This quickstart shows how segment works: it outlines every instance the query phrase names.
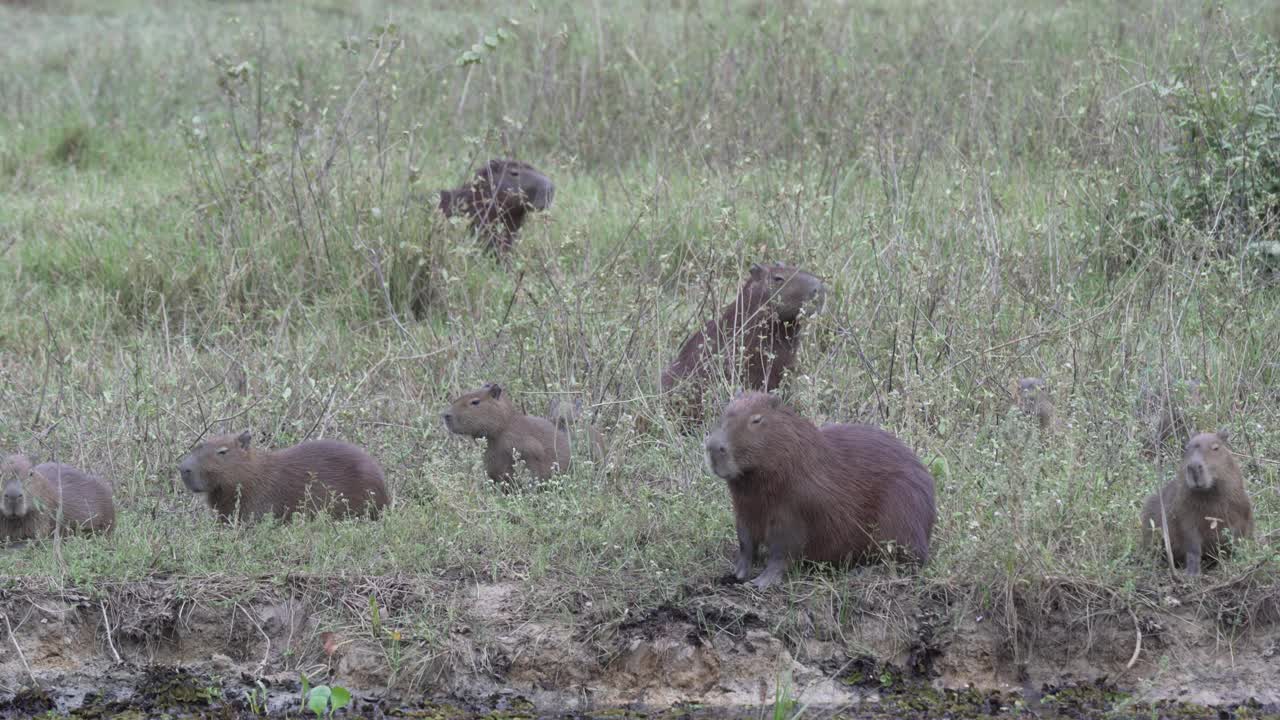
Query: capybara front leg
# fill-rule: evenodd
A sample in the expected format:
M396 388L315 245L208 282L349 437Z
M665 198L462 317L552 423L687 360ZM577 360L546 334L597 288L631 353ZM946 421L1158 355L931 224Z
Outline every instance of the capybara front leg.
M1186 555L1186 573L1189 575L1196 575L1200 574L1201 564L1202 546L1197 536L1188 543Z
M755 554L755 541L746 525L741 523L737 525L738 547L738 553L736 557L734 574L736 579L740 582L746 581L753 563Z
M784 575L790 560L784 550L771 545L765 570L750 583L758 589L763 590L781 580Z

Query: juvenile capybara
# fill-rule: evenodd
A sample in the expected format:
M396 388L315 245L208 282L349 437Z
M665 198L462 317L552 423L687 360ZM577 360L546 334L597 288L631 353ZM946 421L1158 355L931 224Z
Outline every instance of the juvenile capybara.
M1194 407L1202 404L1198 381L1188 379L1180 388L1175 384L1166 386L1162 383L1153 384L1144 382L1140 385L1136 412L1139 425L1140 439L1147 454L1153 456L1157 455L1175 438L1185 438L1190 434L1192 425L1188 422L1182 409L1184 405Z
M591 459L597 463L603 463L607 456L608 448L603 433L595 424L587 422L582 418L582 400L579 396L572 403L556 397L549 402L548 417L560 430L568 435L573 448L578 448L585 440L589 447Z
M711 471L728 482L735 518L739 543L734 576L741 581L749 576L759 543L769 546L766 567L751 583L761 589L780 580L792 559L859 563L883 556L891 542L902 559L923 563L928 560L931 532L935 520L934 479L913 451L892 435L871 425L829 424L820 429L772 395L752 391L738 394L728 405L718 426L704 442Z
M556 188L546 175L527 163L509 159L492 159L467 183L457 188L440 190L439 207L447 218L461 213L471 217L471 230L482 238L491 250L500 255L510 250L528 212L545 210L552 204Z
M389 502L382 469L376 460L361 448L346 442L328 439L308 441L280 450L260 450L252 446L252 434L246 431L238 435L230 434L211 437L193 449L179 464L181 480L192 493L205 493L208 504L222 520L256 520L268 515L287 521L296 512L312 513L324 510L338 518L357 516L377 517Z
M514 478L517 457L534 479L545 480L558 471L567 471L571 464L570 440L567 434L546 418L524 415L511 401L508 393L498 384L487 383L481 388L458 397L442 415L449 432L486 440L485 464L488 478L508 485Z
M1041 430L1047 430L1051 428L1053 421L1053 407L1044 379L1029 377L1017 380L1016 395L1017 405L1024 414L1036 418Z
M1169 545L1175 564L1182 565L1190 575L1199 574L1203 561L1207 567L1228 556L1230 546L1226 531L1230 531L1230 539L1252 537L1254 526L1251 504L1244 487L1241 471L1227 444L1228 434L1224 431L1197 434L1185 446L1183 457L1175 478L1146 500L1140 520L1148 543L1157 546L1163 556L1165 550L1163 529L1167 527Z
M826 294L822 281L810 273L781 264L767 265L754 264L735 300L724 307L719 317L708 322L681 345L677 358L662 372L661 386L677 413L687 421L696 422L702 419L703 396L719 367L730 383L750 390L771 391L779 386L784 372L794 365L799 344L803 313L819 310Z
M68 465L57 463L44 463L33 467L27 456L13 455L0 460L0 480L3 486L3 494L0 498L0 540L15 541L51 536L56 530L85 533L108 532L113 528L115 515L111 486L105 481Z

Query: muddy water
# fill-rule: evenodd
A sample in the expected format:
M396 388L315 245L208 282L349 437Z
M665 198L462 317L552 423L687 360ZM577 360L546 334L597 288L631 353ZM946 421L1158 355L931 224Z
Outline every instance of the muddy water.
M444 720L527 718L670 718L762 718L805 717L864 719L983 718L1095 718L1244 719L1280 717L1280 707L1250 703L1216 708L1169 701L1138 703L1106 683L1058 687L1047 686L1029 696L973 689L941 690L904 678L896 668L868 661L858 664L839 680L858 692L859 701L839 707L801 707L785 702L758 707L703 707L679 704L668 708L619 707L569 711L538 706L518 694L500 694L478 701L365 695L354 693L353 703L338 717L387 718L438 718ZM87 684L68 682L57 688L26 690L0 700L0 718L58 717L79 718L193 718L314 717L301 706L301 686L295 682L268 683L218 679L181 669L153 667L132 670L117 668Z

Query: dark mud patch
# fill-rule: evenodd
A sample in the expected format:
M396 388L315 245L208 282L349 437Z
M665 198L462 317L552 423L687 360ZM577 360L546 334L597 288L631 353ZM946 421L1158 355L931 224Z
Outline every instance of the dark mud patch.
M843 718L851 720L1021 718L1055 718L1075 720L1098 718L1151 718L1175 720L1245 720L1280 717L1280 706L1266 706L1255 701L1220 707L1208 707L1174 701L1139 702L1107 682L1045 687L1031 697L996 690L940 689L908 677L897 667L860 657L841 681L862 691L859 699L839 706L818 707L799 703L784 688L770 703L752 707L714 707L685 702L665 708L634 706L588 708L572 710L540 705L517 693L498 693L479 700L417 698L393 693L353 696L351 704L335 715L339 717L386 718L428 718L440 720L563 718L580 720L647 719L791 718L801 716ZM71 687L54 691L26 690L0 702L0 719L41 717L93 720L111 718L274 718L314 716L304 707L301 683L217 678L178 668L152 667L135 669L131 680L119 680L89 693Z

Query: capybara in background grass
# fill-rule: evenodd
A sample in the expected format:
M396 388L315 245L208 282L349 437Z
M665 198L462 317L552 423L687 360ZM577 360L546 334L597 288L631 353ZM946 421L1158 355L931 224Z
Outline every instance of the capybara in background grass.
M677 413L687 421L696 422L702 419L703 395L721 368L729 382L749 390L772 391L780 384L783 373L793 367L799 345L803 312L812 313L821 307L826 292L823 283L811 273L781 264L768 265L754 264L736 298L723 308L719 317L708 322L682 344L676 358L662 373L661 386Z
M1202 402L1198 382L1188 379L1180 389L1176 384L1167 387L1162 383L1152 384L1144 382L1140 385L1136 411L1143 448L1151 456L1159 455L1175 438L1185 438L1191 434L1192 424L1188 422L1183 411L1183 406L1200 406Z
M602 463L606 459L608 450L604 435L596 425L583 419L582 414L582 400L580 396L571 402L558 397L551 399L548 409L548 417L562 432L566 433L575 449L585 442L589 447L590 457L597 463Z
M15 541L51 536L57 528L64 534L108 532L113 528L115 516L111 485L100 478L89 475L71 466L58 463L45 463L32 467L29 459L21 454L0 459L0 478L3 488L0 498L0 540Z
M211 437L193 449L179 464L181 480L191 492L205 494L209 505L224 522L234 519L256 520L268 515L287 521L295 512L313 513L321 509L339 518L355 516L377 517L390 501L381 467L366 451L350 443L327 439L309 441L281 450L261 450L252 446L252 434L246 431L238 435L230 434Z
M1241 471L1227 444L1228 434L1224 431L1196 434L1185 446L1183 457L1175 478L1166 483L1160 492L1149 496L1143 508L1141 520L1147 541L1165 555L1164 530L1167 526L1169 546L1175 565L1184 566L1189 575L1199 574L1202 564L1212 565L1229 554L1228 530L1232 539L1251 537L1255 528L1250 500L1244 487Z
M509 159L492 159L467 183L457 188L440 190L439 207L447 218L462 213L471 218L471 230L480 236L495 253L501 254L510 250L528 212L545 210L552 204L556 188L547 176L527 163Z
M1016 399L1019 409L1028 416L1035 417L1041 430L1048 430L1052 427L1054 411L1045 381L1034 376L1017 380L1016 393Z
M792 559L858 563L881 557L892 543L901 559L922 563L928 560L931 532L936 517L933 477L910 448L884 430L861 424L829 424L819 429L773 395L753 391L741 393L729 403L718 426L705 440L708 463L715 474L727 481L734 511L739 545L734 576L741 581L750 575L758 544L768 545L767 566L751 583L761 589L780 580Z
M442 414L446 427L453 433L486 440L485 466L488 478L508 485L514 477L517 456L533 478L544 481L557 471L567 471L571 466L570 438L547 418L524 415L511 401L508 393L498 384L486 383L482 388L463 394Z

